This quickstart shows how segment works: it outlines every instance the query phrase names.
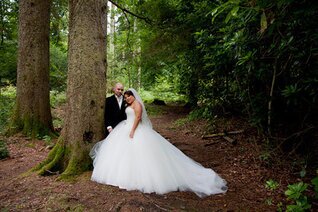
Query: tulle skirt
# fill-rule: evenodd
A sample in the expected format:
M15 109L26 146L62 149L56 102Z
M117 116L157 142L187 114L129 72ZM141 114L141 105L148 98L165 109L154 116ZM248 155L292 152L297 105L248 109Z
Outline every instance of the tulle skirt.
M123 121L111 132L107 138L97 143L93 148L90 154L93 159L94 168L91 179L99 183L113 185L128 190L139 190L145 193L151 193L164 194L173 191L194 191L198 196L203 197L208 195L227 192L226 182L216 173L211 169L204 167L187 156L159 134L151 128L139 124L133 139L128 138L131 126Z

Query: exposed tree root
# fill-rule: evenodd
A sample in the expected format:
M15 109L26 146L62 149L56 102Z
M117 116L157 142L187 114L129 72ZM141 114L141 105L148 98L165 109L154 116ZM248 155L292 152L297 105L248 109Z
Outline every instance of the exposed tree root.
M61 167L62 163L62 159L63 159L65 154L65 150L64 139L60 138L59 139L58 141L52 150L50 152L47 157L47 159L42 162L32 169L32 171L34 171L38 173L40 175L44 175L48 174L54 170L58 169Z
M91 160L88 154L88 152L81 150L80 151L81 147L71 147L66 145L64 140L61 136L58 141L54 147L50 152L45 160L32 169L31 171L36 172L40 175L46 175L57 174L62 173L57 179L64 180L70 180L75 176L85 171L90 169L91 165Z

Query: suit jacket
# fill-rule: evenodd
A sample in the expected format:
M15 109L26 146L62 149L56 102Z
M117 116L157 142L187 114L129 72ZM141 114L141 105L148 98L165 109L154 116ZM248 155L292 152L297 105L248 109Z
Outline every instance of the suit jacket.
M105 122L105 127L106 129L109 125L110 126L113 128L120 122L126 119L127 117L126 118L125 108L126 108L124 99L122 102L121 108L120 109L116 98L115 95L113 95L107 98L106 97L105 106L104 118ZM108 130L106 130L106 135L108 135Z

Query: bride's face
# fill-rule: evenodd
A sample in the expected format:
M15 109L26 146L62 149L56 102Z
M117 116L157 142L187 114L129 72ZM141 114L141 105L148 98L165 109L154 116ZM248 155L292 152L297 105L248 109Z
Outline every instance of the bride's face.
M133 95L128 95L126 94L124 96L126 102L128 102L126 103L130 105L134 102L135 98Z

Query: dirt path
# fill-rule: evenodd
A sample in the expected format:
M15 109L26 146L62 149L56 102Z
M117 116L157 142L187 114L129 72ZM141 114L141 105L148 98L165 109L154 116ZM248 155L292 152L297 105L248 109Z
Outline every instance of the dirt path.
M44 159L48 152L43 141L29 140L24 137L15 137L5 138L11 154L10 158L0 161L0 211L275 211L275 206L282 198L283 188L286 188L290 174L286 170L269 168L262 165L259 159L260 149L256 142L258 138L253 130L249 128L241 120L229 119L216 126L218 131L244 129L245 133L234 136L238 140L238 145L233 145L220 138L205 140L201 139L205 123L197 121L189 123L183 120L175 123L175 121L186 116L187 111L181 107L171 106L160 106L161 115L152 117L154 128L163 136L189 156L206 167L211 167L227 181L229 189L225 195L214 195L201 199L191 192L172 192L166 195L144 194L137 191L125 191L113 186L103 185L90 181L91 172L87 172L78 177L74 182L57 181L57 176L40 177L34 174L26 177L22 174ZM265 187L265 181L272 178L279 182L282 186L274 191L268 191Z

